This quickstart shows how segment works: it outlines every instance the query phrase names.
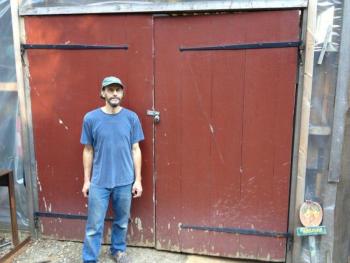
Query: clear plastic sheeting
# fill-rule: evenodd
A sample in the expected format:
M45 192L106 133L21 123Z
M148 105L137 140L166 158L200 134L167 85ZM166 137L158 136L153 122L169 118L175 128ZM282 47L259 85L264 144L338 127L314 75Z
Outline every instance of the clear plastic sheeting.
M1 49L0 56L0 169L9 169L14 171L17 212L17 219L18 223L21 228L27 228L28 224L26 201L26 191L25 187L21 140L21 124L18 109L18 97L16 89L16 75L13 42L11 16L10 1L6 1L0 0L0 45ZM10 222L10 215L8 193L7 187L0 187L0 226L9 226Z
M315 33L316 44L315 51L319 52L323 49L329 52L335 51L339 50L340 39L343 10L342 7L342 1L336 0L331 1L319 0L317 10L317 29Z
M0 83L16 82L15 60L14 58L13 39L11 21L11 12L9 0L0 0L0 49L1 47L0 54Z
M307 159L307 168L305 186L305 199L318 202L323 206L324 212L324 217L322 225L326 225L328 235L316 237L316 252L317 262L330 262L332 256L334 239L334 214L337 189L335 184L329 184L328 180L332 135L332 131L334 112L334 101L336 92L339 56L339 52L343 11L342 1L332 0L319 0L317 8L317 26L315 34L316 43L314 57L314 67L310 119L309 135ZM301 258L297 261L301 263L312 262L310 254L310 249L307 237L303 237L302 244Z
M290 8L307 7L307 0L230 0L213 0L209 1L195 0L167 0L169 1L151 0L146 1L144 0L123 1L113 0L108 1L86 0L78 0L74 1L66 0L23 0L20 7L20 15L37 15L60 14L103 13L152 12L186 11L215 10L259 9Z
M21 142L21 131L20 118L18 112L18 100L16 91L0 91L0 168L12 170L14 171L15 188L16 199L17 219L19 226L26 228L28 224L26 200L27 198L24 179L23 158ZM10 215L8 193L7 187L0 187L0 225L10 225Z

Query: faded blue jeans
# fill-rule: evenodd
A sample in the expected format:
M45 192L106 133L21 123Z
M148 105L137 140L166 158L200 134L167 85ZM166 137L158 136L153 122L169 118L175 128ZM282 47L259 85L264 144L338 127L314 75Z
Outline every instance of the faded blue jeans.
M103 188L93 184L91 184L89 189L88 204L88 217L82 254L84 262L98 262L103 234L104 222L110 198L111 198L114 215L114 220L112 226L111 244L110 251L113 255L120 251L126 251L126 239L129 216L130 216L130 210L132 195L132 185L120 186L113 188Z

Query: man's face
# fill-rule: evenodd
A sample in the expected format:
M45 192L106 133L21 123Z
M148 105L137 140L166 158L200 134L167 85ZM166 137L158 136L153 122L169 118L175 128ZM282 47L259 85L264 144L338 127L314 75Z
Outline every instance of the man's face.
M114 84L112 84L107 86L102 90L101 94L102 96L109 105L114 108L120 105L121 102L124 95L124 91L122 87L120 85Z

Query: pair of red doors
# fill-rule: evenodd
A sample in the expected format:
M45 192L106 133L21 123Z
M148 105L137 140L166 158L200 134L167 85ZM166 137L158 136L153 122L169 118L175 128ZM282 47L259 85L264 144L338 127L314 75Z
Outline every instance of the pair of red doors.
M27 41L23 48L27 50L35 148L37 164L39 210L36 214L40 219L41 230L44 235L62 239L83 239L87 201L81 195L83 176L81 156L82 147L79 143L82 119L86 112L102 105L103 101L99 99L100 82L105 75L118 75L126 84L126 97L123 105L136 111L141 119L146 139L142 144L144 196L134 201L129 234L130 244L154 247L161 249L242 258L253 258L265 260L284 261L286 249L293 122L296 83L297 57L299 34L299 10L291 10L191 16L109 15L25 17ZM160 112L160 122L155 124L152 116L147 115L147 109ZM106 240L110 234L110 221L105 228Z

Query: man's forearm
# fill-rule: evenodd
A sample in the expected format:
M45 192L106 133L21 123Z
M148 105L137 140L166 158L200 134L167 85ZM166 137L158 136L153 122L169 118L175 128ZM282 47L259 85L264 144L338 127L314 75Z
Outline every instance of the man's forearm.
M83 159L84 177L84 182L90 182L91 172L92 168L93 156L93 151L92 149L88 149L84 148L83 153Z
M133 149L133 157L134 167L135 177L135 181L137 181L141 182L141 168L142 158L141 151L139 147L135 147L137 148Z

